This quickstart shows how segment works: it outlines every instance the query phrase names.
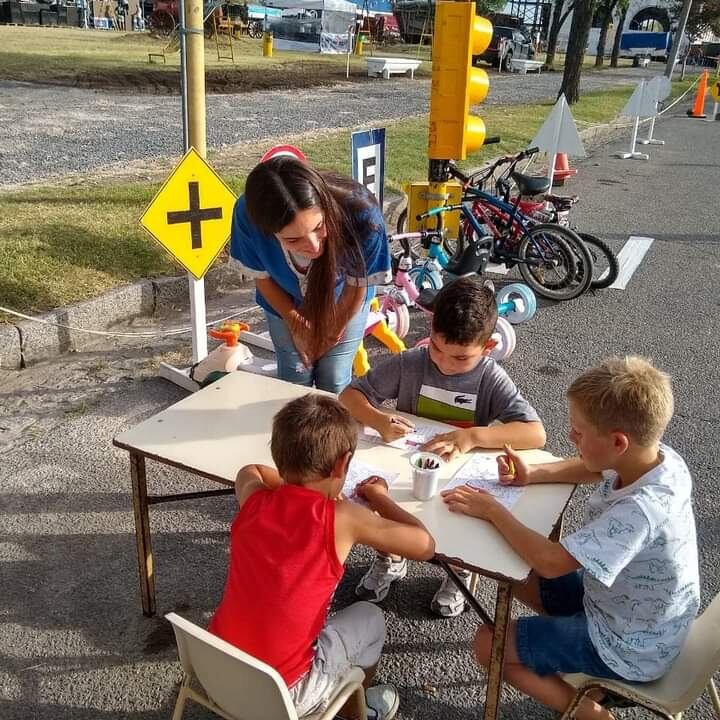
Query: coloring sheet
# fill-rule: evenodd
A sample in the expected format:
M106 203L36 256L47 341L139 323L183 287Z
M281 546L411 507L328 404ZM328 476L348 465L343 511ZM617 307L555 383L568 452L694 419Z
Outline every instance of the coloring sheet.
M363 432L364 439L369 442L375 442L379 444L386 444L392 447L404 450L416 449L433 439L436 435L454 431L458 429L452 426L442 424L434 425L415 422L415 430L396 440L389 443L384 443L378 432L372 428L365 426Z
M359 504L368 505L365 501L353 494L356 487L359 483L371 476L375 475L383 478L390 487L400 474L371 466L354 458L351 461L343 488L341 493L348 499Z
M522 486L509 486L500 484L498 478L498 469L496 456L473 453L470 458L456 473L444 489L447 490L464 485L468 485L474 488L486 491L494 496L496 500L506 508L510 510L524 490Z

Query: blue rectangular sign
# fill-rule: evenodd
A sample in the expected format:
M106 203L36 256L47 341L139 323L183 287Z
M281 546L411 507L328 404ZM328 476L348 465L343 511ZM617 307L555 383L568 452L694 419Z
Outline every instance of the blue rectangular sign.
M354 179L375 195L382 210L383 204L384 173L385 155L385 128L360 131L352 133L352 174Z

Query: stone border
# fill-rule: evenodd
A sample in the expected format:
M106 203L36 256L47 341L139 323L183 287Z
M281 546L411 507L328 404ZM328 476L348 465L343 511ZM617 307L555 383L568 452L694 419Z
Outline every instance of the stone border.
M141 316L149 316L173 307L189 305L189 297L187 275L142 280L116 288L95 298L60 308L36 317L54 323L103 330L115 323ZM20 369L49 357L85 349L97 342L97 336L27 320L20 320L14 323L0 324L0 369ZM626 124L614 122L588 128L580 132L580 136L587 145L604 144L629 128ZM224 264L214 267L206 276L206 292L211 296L232 276L233 283L238 281L237 273ZM406 206L406 196L392 193L386 197L383 209L388 228L395 228L399 215Z

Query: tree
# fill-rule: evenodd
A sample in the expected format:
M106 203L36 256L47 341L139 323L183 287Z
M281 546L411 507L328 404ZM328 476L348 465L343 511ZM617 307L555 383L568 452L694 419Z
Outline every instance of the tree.
M571 105L577 102L579 98L579 87L580 77L594 12L595 0L575 0L574 9L568 44L562 84L559 93L564 93L568 103Z
M497 12L499 12L503 10L506 4L506 0L476 0L476 14L483 16Z
M699 39L705 35L711 33L715 35L720 35L720 0L704 0L701 2L694 2L689 13L686 28L686 33L691 40L695 40ZM679 14L681 9L682 2L677 1L673 9L676 18Z
M618 4L617 6L620 11L620 16L615 34L610 64L612 68L618 68L618 63L621 38L626 19L627 14L631 0L618 0Z
M604 60L605 49L608 31L614 12L619 0L599 0L598 12L600 17L600 30L596 52L595 67L602 67Z
M564 7L566 0L555 0L547 44L546 53L545 70L553 70L558 38L560 30L574 6L574 0L570 1L567 8Z

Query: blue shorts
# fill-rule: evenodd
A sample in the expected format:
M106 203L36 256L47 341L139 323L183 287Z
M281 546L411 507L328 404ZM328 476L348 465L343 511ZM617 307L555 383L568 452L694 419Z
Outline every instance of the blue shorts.
M625 680L607 666L600 657L591 640L583 604L584 593L582 571L579 570L554 579L540 578L540 594L543 607L547 615L518 618L516 625L516 636L517 652L522 664L541 676L559 673L575 673L579 672L598 677L621 680Z

